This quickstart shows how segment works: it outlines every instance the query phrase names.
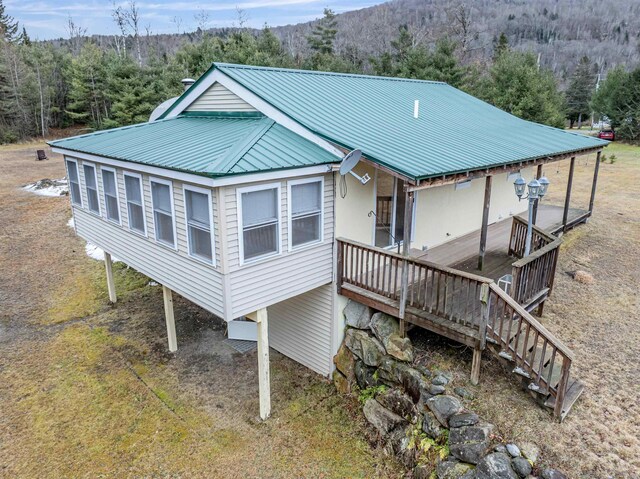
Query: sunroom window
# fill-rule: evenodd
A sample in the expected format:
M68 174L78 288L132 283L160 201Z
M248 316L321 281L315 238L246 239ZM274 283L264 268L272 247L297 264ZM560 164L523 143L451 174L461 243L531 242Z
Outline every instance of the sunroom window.
M70 160L66 160L70 191L72 204L82 206L82 202L78 169L77 162Z
M120 223L119 205L115 170L107 169L101 168L102 177L103 191L105 204L106 218L111 221L118 223Z
M279 186L264 186L259 189L254 188L239 190L239 199L242 211L241 222L241 254L244 261L252 260L264 256L279 253L280 235L280 221L279 206L280 190Z
M97 179L95 166L84 163L83 166L85 181L85 188L88 202L88 206L89 210L95 213L100 214L99 196L98 197Z
M213 241L211 211L211 197L208 191L185 186L184 190L185 196L187 230L189 250L190 255L210 263L213 263Z
M319 179L290 182L290 240L292 248L321 241L322 213L322 180Z
M141 176L126 173L124 174L126 199L127 205L128 221L130 230L141 234L146 235L146 228Z
M174 221L174 217L172 197L172 188L171 183L159 180L150 180L156 240L161 243L168 245L175 248Z

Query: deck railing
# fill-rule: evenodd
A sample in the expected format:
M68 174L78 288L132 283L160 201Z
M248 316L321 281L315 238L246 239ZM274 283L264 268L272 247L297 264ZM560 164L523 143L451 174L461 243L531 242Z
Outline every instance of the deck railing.
M509 251L509 255L513 255L520 258L524 256L526 241L528 222L518 216L514 216L512 222L512 227L510 236ZM531 251L535 251L557 239L544 230L534 225L532 234Z

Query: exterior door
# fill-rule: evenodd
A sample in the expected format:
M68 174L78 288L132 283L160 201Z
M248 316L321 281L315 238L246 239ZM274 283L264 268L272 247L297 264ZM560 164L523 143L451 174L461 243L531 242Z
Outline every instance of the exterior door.
M378 171L376 178L376 209L375 246L382 247L387 247L396 246L403 242L404 226L405 196L404 193L404 181L392 176Z

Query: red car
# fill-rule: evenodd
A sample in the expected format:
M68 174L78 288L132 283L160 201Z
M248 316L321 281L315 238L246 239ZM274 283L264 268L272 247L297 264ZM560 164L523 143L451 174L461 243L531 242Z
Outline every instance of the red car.
M610 141L614 141L615 139L615 134L613 129L603 129L598 132L598 138Z

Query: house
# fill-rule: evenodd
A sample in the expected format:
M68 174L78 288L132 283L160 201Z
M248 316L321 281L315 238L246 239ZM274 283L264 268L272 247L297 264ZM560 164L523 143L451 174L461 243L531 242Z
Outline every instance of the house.
M572 173L577 155L599 154L607 142L521 120L441 82L305 71L216 63L151 122L49 142L55 151L65 155L76 234L104 249L110 300L116 301L111 270L111 254L163 285L170 351L177 348L171 292L175 292L229 322L242 317L257 321L261 416L269 416L269 346L327 377L333 371L332 360L345 332L343 309L350 298L399 317L403 328L424 327L474 348L473 380L477 381L482 350L491 349L509 360L560 415L568 411L564 396L579 396L583 385L569 375L572 353L533 317L552 289L560 239L553 235L587 220L593 209L599 161L595 162L591 200L588 210L570 208L571 178L564 207L536 206L532 254L523 258L526 223L518 217L528 206L514 195L513 179L541 177L545 164L569 160ZM364 184L353 175L340 175L338 168L345 153L359 148L364 156L353 172L372 179ZM509 295L495 283L507 273L513 273Z

